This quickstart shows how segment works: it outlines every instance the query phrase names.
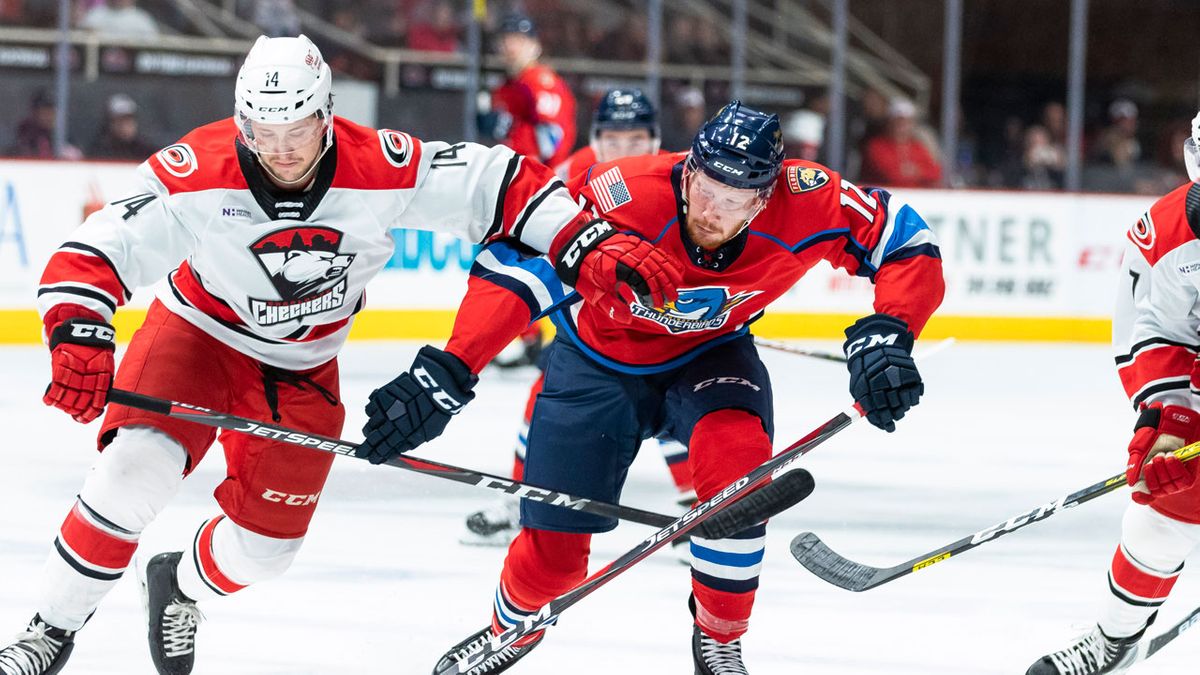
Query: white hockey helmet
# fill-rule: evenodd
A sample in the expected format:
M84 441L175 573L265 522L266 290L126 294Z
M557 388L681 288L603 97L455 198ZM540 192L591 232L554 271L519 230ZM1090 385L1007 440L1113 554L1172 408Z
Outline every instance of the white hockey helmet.
M1190 180L1196 182L1200 182L1200 112L1192 121L1190 138L1185 142L1184 146L1185 166Z
M326 149L332 141L332 78L330 69L315 44L303 34L297 37L259 37L249 52L237 76L235 99L235 118L242 141L248 148L257 153L265 151L255 140L251 123L278 125L290 124L314 115L321 123L314 132L324 134Z

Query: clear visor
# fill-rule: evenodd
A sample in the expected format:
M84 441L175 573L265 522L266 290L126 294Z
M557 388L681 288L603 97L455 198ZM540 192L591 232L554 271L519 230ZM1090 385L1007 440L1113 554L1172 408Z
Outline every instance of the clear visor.
M1200 182L1200 150L1194 138L1188 138L1184 144L1184 163L1190 180L1196 182Z
M267 124L243 118L239 126L239 135L243 144L259 155L285 155L304 150L319 142L329 128L329 120L315 114L304 119L284 124Z
M625 157L652 154L657 150L656 141L648 131L644 130L609 130L598 131L592 143L598 161L605 162Z
M747 220L758 212L765 203L771 192L771 188L755 189L741 189L728 186L708 176L692 166L690 162L685 165L684 184L689 203L693 203L696 208L710 208L728 215L744 215Z

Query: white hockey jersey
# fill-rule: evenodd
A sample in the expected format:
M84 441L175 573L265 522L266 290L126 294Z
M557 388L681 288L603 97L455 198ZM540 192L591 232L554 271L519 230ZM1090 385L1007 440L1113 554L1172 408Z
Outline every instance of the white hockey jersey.
M445 232L477 243L511 237L538 251L547 252L557 232L586 217L553 172L502 147L489 148L469 143L421 142L402 132L369 129L335 117L335 142L319 165L312 186L303 192L280 192L261 173L252 154L236 142L236 128L231 118L201 127L153 156L138 168L145 189L93 213L53 255L43 275L37 301L42 317L64 302L82 306L109 320L135 289L168 277L169 289L157 298L170 310L239 351L271 365L291 370L309 369L333 359L346 339L353 317L365 304L365 287L393 255L392 228L402 227Z
M1200 183L1189 183L1160 198L1128 232L1113 327L1113 342L1120 379L1135 408L1144 403L1160 401L1167 405L1180 405L1196 409L1200 392L1196 361L1200 344Z

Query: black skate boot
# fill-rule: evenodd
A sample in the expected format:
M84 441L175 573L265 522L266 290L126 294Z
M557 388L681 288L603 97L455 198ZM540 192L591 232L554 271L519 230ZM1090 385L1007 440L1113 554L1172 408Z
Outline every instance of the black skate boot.
M1146 628L1131 637L1115 639L1107 637L1098 626L1081 636L1072 644L1066 648L1043 657L1028 669L1026 675L1093 675L1125 672L1137 659L1137 644L1144 633Z
M694 626L692 641L692 649L695 666L695 675L749 675L742 660L741 639L739 638L727 643L721 643L704 633L698 626Z
M519 499L506 498L502 501L469 515L465 520L466 531L460 538L460 543L465 545L507 547L516 536L520 529Z
M698 625L693 625L692 650L695 667L695 675L749 675L742 659L741 638L725 643L721 643L703 632ZM697 612L695 594L689 596L688 607L694 620Z
M68 631L51 626L43 621L39 615L35 615L25 630L17 635L14 642L0 651L0 675L52 675L61 671L74 647L73 640L75 631Z
M522 646L510 646L493 655L476 667L472 668L461 675L492 675L505 671L526 655L541 642L544 636L543 631L531 642ZM492 635L492 627L488 626L470 636L450 649L437 663L433 672L436 675L449 672L458 673L456 662L482 648Z
M142 579L143 593L148 619L148 641L153 662L159 675L188 675L193 669L196 628L203 618L194 601L182 594L177 585L176 569L182 557L182 552L156 554L145 567Z

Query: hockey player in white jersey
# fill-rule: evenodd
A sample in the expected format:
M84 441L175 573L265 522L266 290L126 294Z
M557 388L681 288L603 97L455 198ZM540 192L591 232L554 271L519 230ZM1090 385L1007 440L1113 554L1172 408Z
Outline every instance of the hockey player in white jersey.
M549 169L501 147L419 141L400 131L368 129L332 115L331 72L312 42L301 38L258 38L237 77L235 116L197 129L140 165L141 191L90 216L48 262L37 298L51 352L52 381L44 400L85 424L105 414L98 436L100 455L60 528L43 571L37 612L15 642L0 651L0 675L47 675L64 669L76 634L131 563L140 534L165 506L217 437L214 429L113 404L104 412L109 386L278 422L315 434L338 436L344 419L335 359L365 298L364 287L393 255L392 227L411 227L446 232L480 243L508 239L570 264L590 302L615 302L624 284L661 302L674 297L674 270L650 244L626 235L610 236L601 243L587 236L596 228ZM229 475L214 492L222 511L199 527L189 551L161 553L139 568L148 600L150 651L159 674L182 675L192 670L200 603L282 574L298 553L334 456L239 433L220 434ZM153 303L114 375L113 314L133 291L165 277L170 285ZM468 396L476 378L460 359L428 346L417 360L461 396ZM406 392L423 417L439 414L427 380L415 385L407 371L378 391Z
M1123 518L1121 537L1110 566L1105 604L1096 626L1063 649L1044 656L1029 668L1026 675L1086 675L1124 672L1138 660L1139 644L1181 574L1185 560L1200 543L1200 483L1196 482L1199 461L1183 462L1168 453L1200 440L1200 337L1200 114L1196 115L1185 151L1188 173L1191 181L1158 200L1127 233L1113 331L1116 364L1121 381L1139 415L1128 450L1127 481L1133 488L1132 499Z

